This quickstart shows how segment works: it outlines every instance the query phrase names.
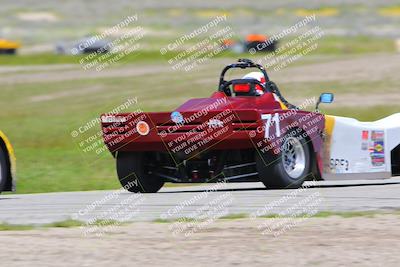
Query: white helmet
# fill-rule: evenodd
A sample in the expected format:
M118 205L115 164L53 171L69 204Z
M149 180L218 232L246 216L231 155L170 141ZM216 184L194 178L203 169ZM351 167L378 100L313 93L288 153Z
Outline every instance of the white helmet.
M265 82L265 78L263 73L259 72L251 72L242 77L242 79L253 79L257 80L262 83L264 84ZM255 85L255 87L257 95L263 95L264 93L263 87L262 89L260 85Z

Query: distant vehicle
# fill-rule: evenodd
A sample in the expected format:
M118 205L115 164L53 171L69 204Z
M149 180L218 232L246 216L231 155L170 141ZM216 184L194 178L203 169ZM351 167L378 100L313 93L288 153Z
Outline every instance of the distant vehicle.
M256 51L260 51L271 52L275 51L277 47L277 42L273 40L270 40L268 36L259 34L252 34L247 36L245 42L247 52L251 49L256 49Z
M318 111L319 103L333 103L333 94L323 93L316 104L316 112L301 110L287 101L282 95L277 85L270 80L264 67L247 59L242 59L225 67L220 76L218 91L208 98L191 99L171 112L103 114L101 118L104 142L116 160L117 174L122 186L132 192L157 192L166 182L181 183L198 183L224 181L245 182L263 182L267 188L298 188L307 180L382 179L400 175L400 112L375 122L360 122L352 118L324 115ZM241 79L225 80L226 72L231 69L257 68L259 78L249 78L251 73Z
M1 39L0 37L0 54L16 54L18 48L20 48L20 44L17 42L5 39Z
M4 191L14 191L15 187L15 162L16 162L13 148L10 143L8 139L3 132L0 131L0 193Z
M98 54L106 53L110 52L111 48L111 44L110 41L101 39L100 40L94 36L90 37L87 37L78 41L76 41L68 43L61 43L56 45L56 53L61 54L69 54L76 55L81 54L100 53Z
M256 51L257 52L274 52L277 48L277 41L271 39L270 40L268 36L260 34L249 34L251 35L247 35L244 41L238 41L240 42L230 39L225 39L223 45L225 49L229 49L237 53L241 53L248 52L252 50Z

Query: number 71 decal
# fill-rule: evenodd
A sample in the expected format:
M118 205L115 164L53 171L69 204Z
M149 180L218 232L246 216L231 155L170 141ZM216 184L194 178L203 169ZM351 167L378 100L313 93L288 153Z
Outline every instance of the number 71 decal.
M281 136L279 118L279 113L274 113L276 114L262 114L261 117L265 124L265 134L264 138L269 138L270 136L270 128L273 123L275 124L275 131L276 137L280 137Z

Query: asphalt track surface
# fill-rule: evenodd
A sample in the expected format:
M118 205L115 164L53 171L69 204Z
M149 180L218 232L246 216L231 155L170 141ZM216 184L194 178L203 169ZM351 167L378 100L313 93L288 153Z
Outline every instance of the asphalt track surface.
M87 221L99 219L110 219L124 221L152 221L158 219L173 219L185 217L189 217L199 210L212 209L225 202L224 210L229 214L247 213L251 215L278 214L289 209L302 209L304 205L314 202L317 211L390 211L400 209L400 177L383 180L376 180L321 182L306 182L306 188L299 190L266 190L261 183L248 183L214 184L163 188L159 193L138 195L123 191L102 191L68 192L37 194L12 194L0 195L0 221L15 224L42 224L72 219ZM307 203L302 206L298 204Z

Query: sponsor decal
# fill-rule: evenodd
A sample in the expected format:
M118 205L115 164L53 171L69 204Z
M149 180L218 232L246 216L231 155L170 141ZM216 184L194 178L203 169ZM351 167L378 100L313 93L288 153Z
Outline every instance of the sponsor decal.
M349 160L345 159L337 159L331 158L330 161L330 169L336 173L344 173L349 171L349 167L350 165Z
M368 148L369 132L368 130L363 130L362 133L362 137L361 150L365 151L369 149Z
M221 120L217 119L210 119L208 123L207 123L210 129L211 128L222 128L223 126L223 122Z
M374 147L374 151L377 153L380 153L384 151L383 144L383 142L376 142Z
M367 129L366 131L362 131L362 139L363 141L367 141L369 138L369 132Z
M361 149L365 151L368 150L368 142L363 142L361 145Z
M383 141L384 139L384 131L372 131L371 136L371 140L376 141Z
M372 165L378 167L378 166L382 166L385 164L385 160L384 139L384 131L372 131L371 134L371 141L369 149L371 160Z
M149 134L150 128L148 124L144 121L139 121L136 126L136 129L139 134L143 136L145 136Z
M182 124L184 121L183 115L179 112L177 111L175 111L171 113L171 120L176 123L178 124Z
M122 116L106 115L105 115L101 117L101 122L104 123L123 123L127 121L126 117Z

